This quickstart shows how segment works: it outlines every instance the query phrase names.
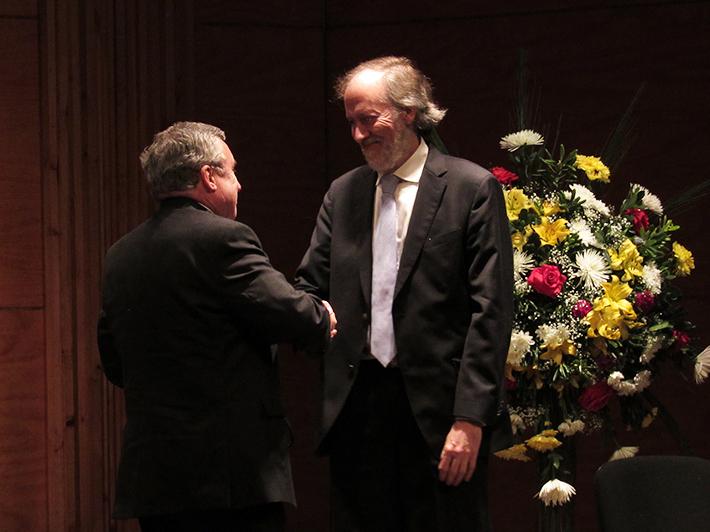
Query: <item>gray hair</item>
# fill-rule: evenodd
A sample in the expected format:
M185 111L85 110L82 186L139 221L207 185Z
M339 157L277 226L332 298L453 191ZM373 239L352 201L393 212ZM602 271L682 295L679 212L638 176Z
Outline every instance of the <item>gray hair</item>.
M195 187L199 180L199 170L203 165L222 166L225 157L220 141L226 141L225 132L215 126L198 122L177 122L154 136L152 144L143 150L140 156L140 162L153 197L157 198L166 193L190 189Z
M446 110L438 106L433 100L431 82L421 71L416 68L411 60L405 57L385 56L364 62L347 72L335 82L335 90L338 98L342 99L349 84L356 75L367 70L382 72L387 96L390 104L399 109L414 109L416 113L414 124L418 131L427 131L439 124L446 114Z

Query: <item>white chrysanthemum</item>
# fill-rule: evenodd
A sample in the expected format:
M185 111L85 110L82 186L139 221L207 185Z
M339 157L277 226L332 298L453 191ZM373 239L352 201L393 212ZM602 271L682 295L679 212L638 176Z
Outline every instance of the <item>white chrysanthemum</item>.
M644 351L640 357L640 362L646 364L650 363L651 360L655 357L656 353L660 350L663 345L663 338L660 336L654 335L647 338L646 345Z
M661 292L662 280L662 274L658 267L652 262L643 265L642 278L644 283L652 294L658 294Z
M625 446L621 447L614 452L608 460L609 462L617 460L631 458L635 456L639 452L639 447L631 446Z
M536 496L538 498L547 506L554 506L566 504L576 492L575 488L571 485L556 478L545 483L539 492Z
M549 346L550 345L559 346L570 339L570 330L565 325L553 326L543 324L537 329L536 333L542 344Z
M529 254L514 248L513 253L513 264L514 274L517 276L526 276L529 271L531 270L535 263L533 257Z
M696 359L694 368L696 384L697 382L699 384L705 381L710 373L710 346L708 346L700 353Z
M571 233L577 235L581 242L585 245L599 248L603 248L593 233L586 220L582 218L576 218L569 223L568 227Z
M616 371L610 374L607 380L607 384L621 396L629 396L639 393L651 385L651 372L647 370L644 370L637 373L632 381L624 379L624 375L620 372Z
M606 216L610 216L610 210L604 203L596 198L592 191L582 185L574 184L569 187L574 192L576 197L581 200L585 211L588 210L596 211ZM571 197L571 193L566 193L566 197Z
M507 360L508 363L514 366L519 366L522 360L522 358L529 350L532 345L534 345L534 339L530 334L524 331L513 330L511 336Z
M575 259L575 264L578 270L573 275L582 279L586 289L591 290L602 287L602 283L609 281L611 273L610 267L602 254L594 250L588 249L576 254Z
M631 186L633 190L638 190L643 191L644 195L641 200L642 206L646 209L651 211L657 214L663 214L663 208L660 200L657 196L653 194L646 188L638 184L632 184Z
M634 384L636 388L636 393L640 392L649 387L651 383L651 372L648 370L641 370L634 378Z
M504 136L500 141L500 147L511 152L515 151L519 148L526 145L535 146L544 144L544 138L538 133L532 130L526 129Z
M564 436L569 437L575 434L584 430L585 425L583 421L579 419L573 420L567 419L558 426L558 431L562 433Z

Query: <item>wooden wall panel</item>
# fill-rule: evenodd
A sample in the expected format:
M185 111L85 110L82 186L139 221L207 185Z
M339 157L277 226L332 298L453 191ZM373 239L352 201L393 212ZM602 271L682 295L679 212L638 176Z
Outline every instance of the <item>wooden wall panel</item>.
M533 3L523 0L509 0L505 2L492 2L484 0L449 0L435 4L428 0L410 0L406 2L381 2L377 0L362 0L358 2L343 0L329 0L325 4L328 26L334 28L366 26L371 27L421 23L432 24L446 24L460 20L537 16L544 16L570 13L574 14L591 13L601 10L616 9L628 9L637 12L645 7L663 3L656 0L610 0L603 2L596 0L578 0L573 3L565 0L540 0Z
M42 225L40 172L38 23L31 10L17 2L0 7L0 12L8 16L0 17L0 76L3 86L0 96L0 409L0 529L9 531L44 530L47 525L46 437L45 432L46 411L44 369Z
M250 225L257 231L274 263L292 273L304 250L323 191L324 168L324 97L322 81L321 34L319 30L295 28L237 28L227 25L209 28L209 38L203 40L197 35L198 58L197 78L207 80L198 86L195 119L210 122L224 128L238 164L237 174L243 188L239 198L239 219Z
M38 4L37 0L4 0L0 6L0 17L15 18L25 17L36 18L38 14Z
M48 461L50 530L136 530L136 522L115 522L110 518L123 420L123 395L103 378L96 347L95 328L99 306L101 269L104 252L117 239L148 216L154 205L147 195L137 160L139 153L155 134L190 105L190 91L183 88L185 79L191 79L189 55L192 22L190 0L164 0L148 3L137 0L93 0L79 4L50 0L42 2L42 93L43 97L42 150L46 263L47 401L51 405L47 423L51 452Z
M47 492L45 446L46 395L44 386L43 325L43 314L41 310L0 310L0 530L11 532L47 530Z
M0 78L4 86L0 94L0 145L0 212L4 213L0 221L0 307L40 307L43 302L42 272L41 203L39 153L39 122L38 35L37 20L0 19Z

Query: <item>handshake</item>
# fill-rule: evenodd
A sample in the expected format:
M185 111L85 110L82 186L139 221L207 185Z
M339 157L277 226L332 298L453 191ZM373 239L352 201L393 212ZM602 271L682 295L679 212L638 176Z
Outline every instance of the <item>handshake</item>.
M329 315L330 323L330 338L336 337L337 332L337 319L334 311L332 307L328 301L322 299L322 303Z

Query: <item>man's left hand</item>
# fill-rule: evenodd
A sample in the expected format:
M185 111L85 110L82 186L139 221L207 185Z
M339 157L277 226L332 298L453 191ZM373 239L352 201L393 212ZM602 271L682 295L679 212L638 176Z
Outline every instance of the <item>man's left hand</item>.
M457 486L463 481L469 481L474 473L482 437L482 431L481 427L467 421L456 420L448 434L442 451L438 467L439 471L439 480L450 486Z

